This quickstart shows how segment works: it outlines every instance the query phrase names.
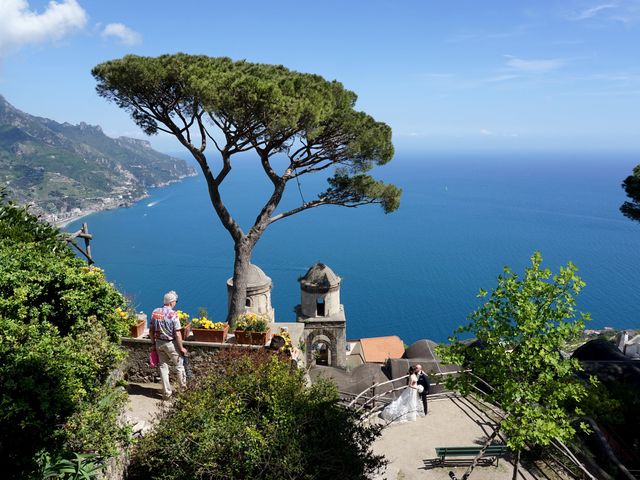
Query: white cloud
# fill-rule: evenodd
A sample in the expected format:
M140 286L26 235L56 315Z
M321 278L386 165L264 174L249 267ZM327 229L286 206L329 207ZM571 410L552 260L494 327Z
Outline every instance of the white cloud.
M106 25L101 35L106 38L113 37L119 40L122 44L130 46L141 43L142 39L142 35L121 23L111 23Z
M532 27L531 25L527 24L516 25L516 26L510 30L504 31L487 32L485 31L464 31L455 33L448 36L443 40L447 43L458 43L471 41L502 40L508 38L520 36L527 33Z
M50 1L45 10L41 14L31 10L27 0L0 0L0 56L3 56L25 45L41 43L62 38L73 31L84 28L87 21L87 15L84 9L74 0Z
M479 133L483 136L487 137L502 138L518 138L519 134L515 132L511 131L504 131L500 130L498 131L485 128L480 128Z
M514 80L521 78L521 75L513 74L502 74L500 75L496 75L492 77L485 79L485 82L491 83L504 82Z
M614 4L603 4L597 6L586 9L576 15L575 18L577 20L583 20L591 18L597 15L601 12L605 10L614 9L618 6Z
M423 133L414 131L406 131L402 132L394 132L394 136L397 137L423 137L427 136Z
M640 22L640 2L637 0L616 0L605 3L599 4L571 14L566 17L570 21L587 21L603 23L616 22L622 23L628 26Z
M507 64L512 70L529 73L546 73L558 69L565 65L565 60L559 59L534 59L526 60L507 55L504 57L508 58Z

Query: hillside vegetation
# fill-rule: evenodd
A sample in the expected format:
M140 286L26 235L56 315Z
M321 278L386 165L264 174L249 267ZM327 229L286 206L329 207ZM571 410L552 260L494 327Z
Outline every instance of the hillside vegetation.
M72 125L30 115L15 108L0 95L0 184L6 188L11 197L22 204L33 203L32 211L38 214L44 214L48 220L55 221L66 217L79 210L99 210L126 205L145 196L149 187L164 185L196 173L185 161L154 151L147 141L125 137L111 138L105 135L100 127L86 124Z

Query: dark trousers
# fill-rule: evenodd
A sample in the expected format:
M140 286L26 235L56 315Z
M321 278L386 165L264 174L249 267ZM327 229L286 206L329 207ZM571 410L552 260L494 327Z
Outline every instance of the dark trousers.
M420 394L423 405L425 416L428 412L428 403L427 398L428 394L425 392L424 392Z

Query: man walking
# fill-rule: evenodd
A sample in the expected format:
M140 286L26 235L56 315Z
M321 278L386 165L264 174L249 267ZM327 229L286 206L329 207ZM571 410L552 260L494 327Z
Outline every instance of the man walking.
M152 343L152 348L158 352L160 373L162 382L163 392L163 397L166 399L170 398L172 394L171 385L169 379L169 363L175 366L179 383L182 388L186 387L186 375L183 360L183 356L187 354L187 350L184 348L180 331L181 325L177 314L173 309L177 303L178 297L175 291L170 291L164 295L164 306L160 308L156 308L152 313L149 333Z
M427 375L423 370L421 364L416 365L417 375L417 381L418 385L423 385L423 390L420 394L423 405L425 416L428 412L427 396L429 392L429 379Z

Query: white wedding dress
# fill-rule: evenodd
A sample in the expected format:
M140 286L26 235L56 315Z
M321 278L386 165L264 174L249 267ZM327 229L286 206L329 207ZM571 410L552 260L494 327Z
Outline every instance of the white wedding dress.
M409 382L409 386L403 390L402 394L382 411L381 416L384 420L391 422L399 423L411 421L415 421L420 416L424 416L424 410L423 405L416 388L417 384L417 375L411 374Z

